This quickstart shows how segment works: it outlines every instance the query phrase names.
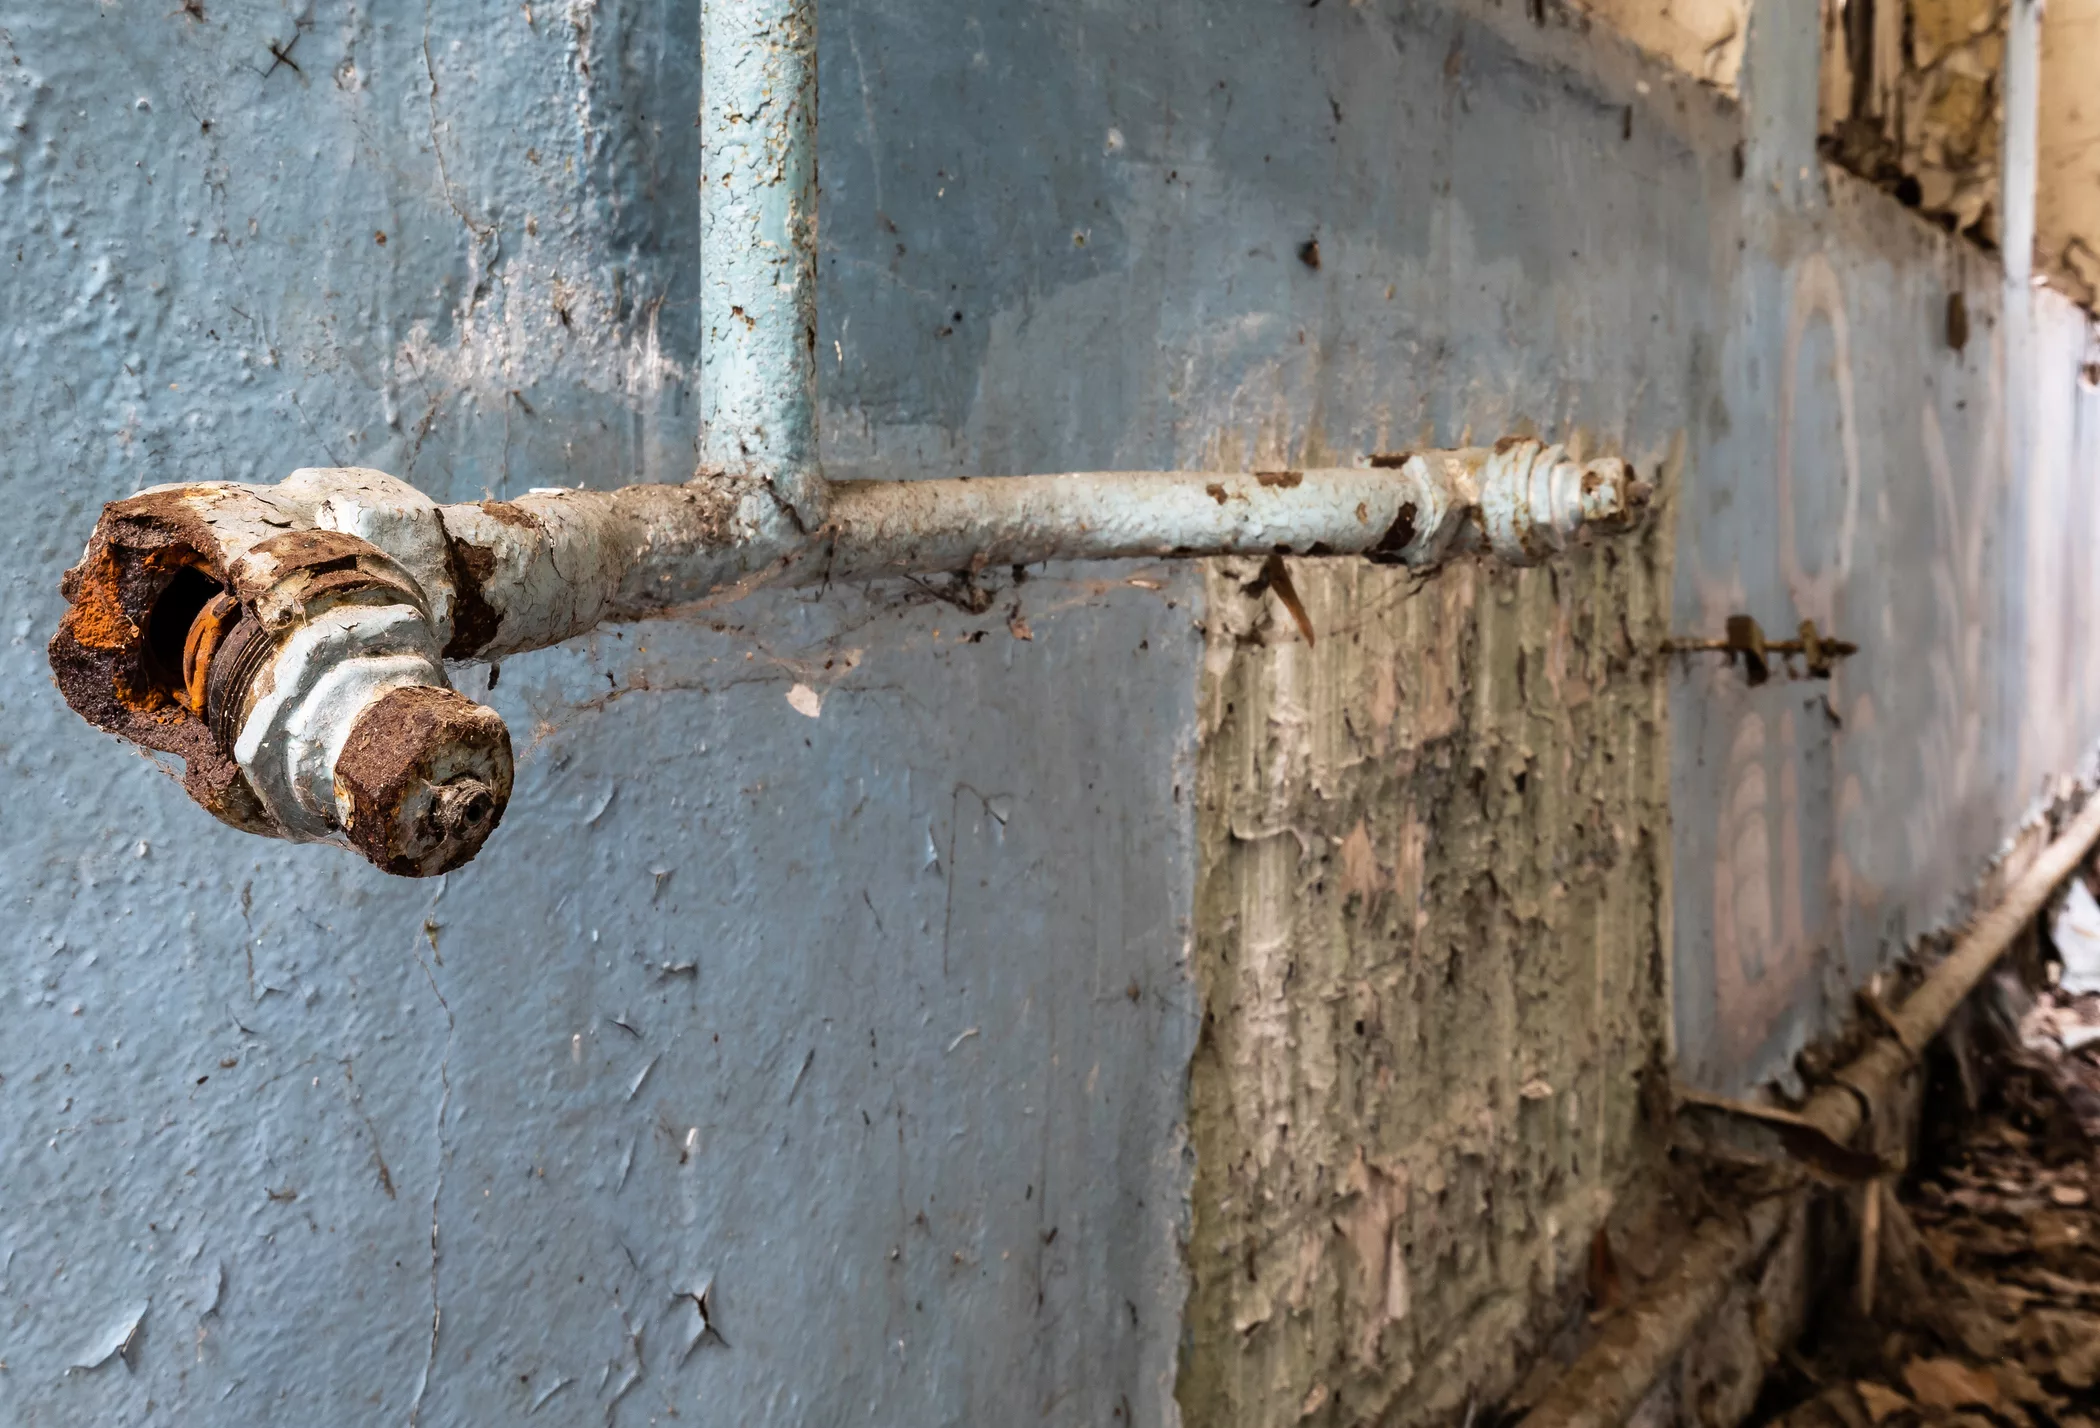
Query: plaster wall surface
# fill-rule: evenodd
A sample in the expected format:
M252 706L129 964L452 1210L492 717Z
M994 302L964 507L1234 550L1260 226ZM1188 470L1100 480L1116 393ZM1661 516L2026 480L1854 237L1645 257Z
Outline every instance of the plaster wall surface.
M1826 684L1776 681L1756 690L1720 664L1688 661L1672 683L1677 1063L1687 1080L1728 1089L1793 1078L1792 1054L1846 1017L1852 987L1962 910L1962 897L2048 780L2078 768L2094 743L2100 704L2072 632L2100 521L2093 504L2092 392L2083 375L2087 320L2066 303L1842 171L1817 164L1806 125L1815 107L1806 20L1773 10L1754 22L1745 82L1746 173L1714 341L1716 384L1703 395L1678 521L1676 625L1709 630L1738 608L1781 630L1806 618L1863 646ZM2007 231L2031 231L2032 157L2010 148ZM2024 60L2011 83L2032 84Z
M0 1422L27 1425L768 1422L1159 1422L1171 1412L1187 1161L1178 1128L1194 1021L1182 958L1193 873L1194 572L1041 572L978 619L912 589L782 599L619 631L459 679L504 712L524 753L517 800L487 857L438 883L398 882L339 852L254 841L210 823L161 774L73 719L41 669L58 583L103 502L158 480L277 477L312 461L375 464L447 498L686 476L694 443L697 19L693 4L206 4L0 9L0 444L6 451L4 946L9 1023L0 1051ZM1027 56L1028 13L923 58L915 6L831 13L827 280L826 391L846 473L913 474L922 430L947 433L949 465L1163 460L1173 448L1157 407L1097 407L1081 452L1052 428L973 445L964 428L998 323L1007 365L985 398L1062 423L1073 392L1034 394L1024 378L1065 366L1061 332L1031 338L1019 316L1120 260L1096 133L1073 169L1041 187L1021 127L977 157L982 193L957 193L964 122ZM986 96L923 110L913 62L979 74ZM994 243L999 223L1035 227L1057 264ZM813 720L784 698L799 683L823 697Z
M505 665L490 694L527 750L512 811L482 860L437 885L394 883L344 855L242 839L65 711L42 671L58 583L101 503L159 479L272 479L319 460L387 468L446 499L685 476L694 458L696 13L692 4L203 4L0 11L0 427L10 494L2 646L9 1035L0 1042L0 1414L22 1422L634 1422L705 1414L755 1422L1274 1422L1383 1402L1424 1421L1497 1396L1570 1292L1572 1265L1643 1152L1634 1078L1660 1053L1702 1085L1752 1086L1843 1013L1847 987L1946 916L2035 790L2100 732L2073 611L2100 522L2084 319L1816 157L1818 15L1770 5L1750 17L1734 99L1562 10L1503 4L844 0L822 9L821 401L831 473L875 477L1326 460L1533 429L1628 454L1664 491L1646 543L1521 576L1455 573L1418 592L1382 572L1302 567L1320 646L1304 650L1238 567L1040 570L971 617L926 585L774 598L613 631ZM1832 681L1749 688L1718 661L1653 656L1661 632L1708 633L1739 611L1779 634L1804 617L1865 647ZM1411 829L1434 818L1465 834L1411 862ZM1218 1180L1253 1164L1257 1210ZM1237 960L1258 913L1265 965Z
M2100 5L2091 0L2062 0L2049 6L2043 18L2041 51L2036 256L2038 266L2091 309L2100 305L2100 77Z
M1531 1352L1580 1319L1586 1248L1642 1167L1670 1077L1733 1093L1794 1079L1794 1053L1849 1015L1853 987L1960 914L1962 898L2047 780L2083 762L2100 720L2076 629L2096 533L2084 318L1869 184L1818 159L1818 16L1775 6L1751 18L1738 102L1681 78L1594 26L1521 24L1488 6L1353 14L1331 43L1387 46L1404 119L1338 138L1434 199L1428 235L1377 229L1374 273L1436 276L1384 348L1372 284L1355 286L1349 346L1407 402L1426 378L1406 346L1420 332L1466 398L1465 419L1604 436L1655 474L1665 498L1652 539L1522 576L1455 575L1412 597L1374 574L1304 565L1296 578L1323 642L1307 650L1272 605L1244 612L1253 571L1213 574L1202 717L1196 971L1204 1012L1189 1105L1197 1162L1183 1405L1190 1422L1450 1422L1510 1391ZM1655 656L1668 635L1715 636L1739 613L1781 638L1805 620L1863 647L1825 682L1788 669L1758 688L1718 656ZM1434 420L1415 440L1455 438Z

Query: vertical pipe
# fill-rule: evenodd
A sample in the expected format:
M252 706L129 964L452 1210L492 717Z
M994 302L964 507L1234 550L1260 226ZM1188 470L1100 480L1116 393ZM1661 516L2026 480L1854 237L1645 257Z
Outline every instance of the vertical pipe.
M701 362L701 472L762 480L770 496L748 514L778 534L815 528L822 522L825 490L819 466L815 416L816 152L817 74L815 0L702 0L701 243L703 346Z

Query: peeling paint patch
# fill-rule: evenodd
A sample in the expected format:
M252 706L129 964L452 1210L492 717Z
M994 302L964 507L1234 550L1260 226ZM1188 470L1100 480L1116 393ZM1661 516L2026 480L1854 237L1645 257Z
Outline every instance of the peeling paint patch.
M1446 1423L1505 1391L1581 1276L1590 1237L1651 1150L1639 1090L1667 1039L1668 761L1662 641L1671 589L1666 516L1636 539L1526 573L1464 565L1425 585L1367 564L1304 561L1295 568L1299 596L1321 640L1302 643L1292 613L1258 593L1259 561L1215 561L1209 573L1197 784L1200 860L1194 945L1204 1030L1190 1070L1190 1131L1197 1162L1188 1308L1178 1393L1185 1422Z
M141 1300L122 1311L97 1335L91 1347L70 1365L69 1371L91 1371L102 1367L113 1359L122 1359L129 1368L130 1359L150 1307L150 1300Z
M1751 0L1572 0L1575 9L1596 17L1641 48L1670 62L1682 71L1729 93L1735 93L1749 22Z
M1826 152L1844 166L1894 192L1901 201L1957 230L1995 244L2001 219L1997 198L2004 100L2002 76L2009 13L2006 0L1822 0L1821 129Z
M2042 24L2041 83L2038 107L2037 259L2039 267L2089 309L2100 310L2100 84L2100 0L2050 0Z

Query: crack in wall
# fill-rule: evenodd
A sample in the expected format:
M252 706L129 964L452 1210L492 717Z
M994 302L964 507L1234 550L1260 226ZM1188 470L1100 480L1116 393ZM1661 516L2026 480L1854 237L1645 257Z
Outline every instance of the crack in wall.
M434 1122L435 1162L429 1226L429 1273L431 1317L425 1360L410 1407L408 1428L418 1428L420 1416L434 1369L442 1318L439 1284L440 1246L440 1207L448 1152L445 1137L445 1121L452 1089L449 1077L449 1064L456 1032L456 1018L436 980L433 969L420 948L412 943L412 950L446 1019L446 1039L439 1066L441 1090ZM430 905L433 911L444 890L442 882Z

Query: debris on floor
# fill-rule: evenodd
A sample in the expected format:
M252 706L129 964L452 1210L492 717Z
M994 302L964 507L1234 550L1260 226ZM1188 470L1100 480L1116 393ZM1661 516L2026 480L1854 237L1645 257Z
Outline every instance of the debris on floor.
M2100 1013L2100 981L2087 982L2076 964L2100 948L2100 908L2077 878L2050 930L2059 961L2052 988L2031 995L2006 972L1985 995L2002 1030L1991 1073L1980 1078L1976 1110L1969 1114L1961 1085L1946 1087L1928 1101L1925 1142L1913 1173L1856 1190L1852 1212L1867 1244L1855 1265L1829 1266L1816 1320L1768 1381L1754 1422L1798 1428L1907 1428L1920 1424L2100 1427Z

